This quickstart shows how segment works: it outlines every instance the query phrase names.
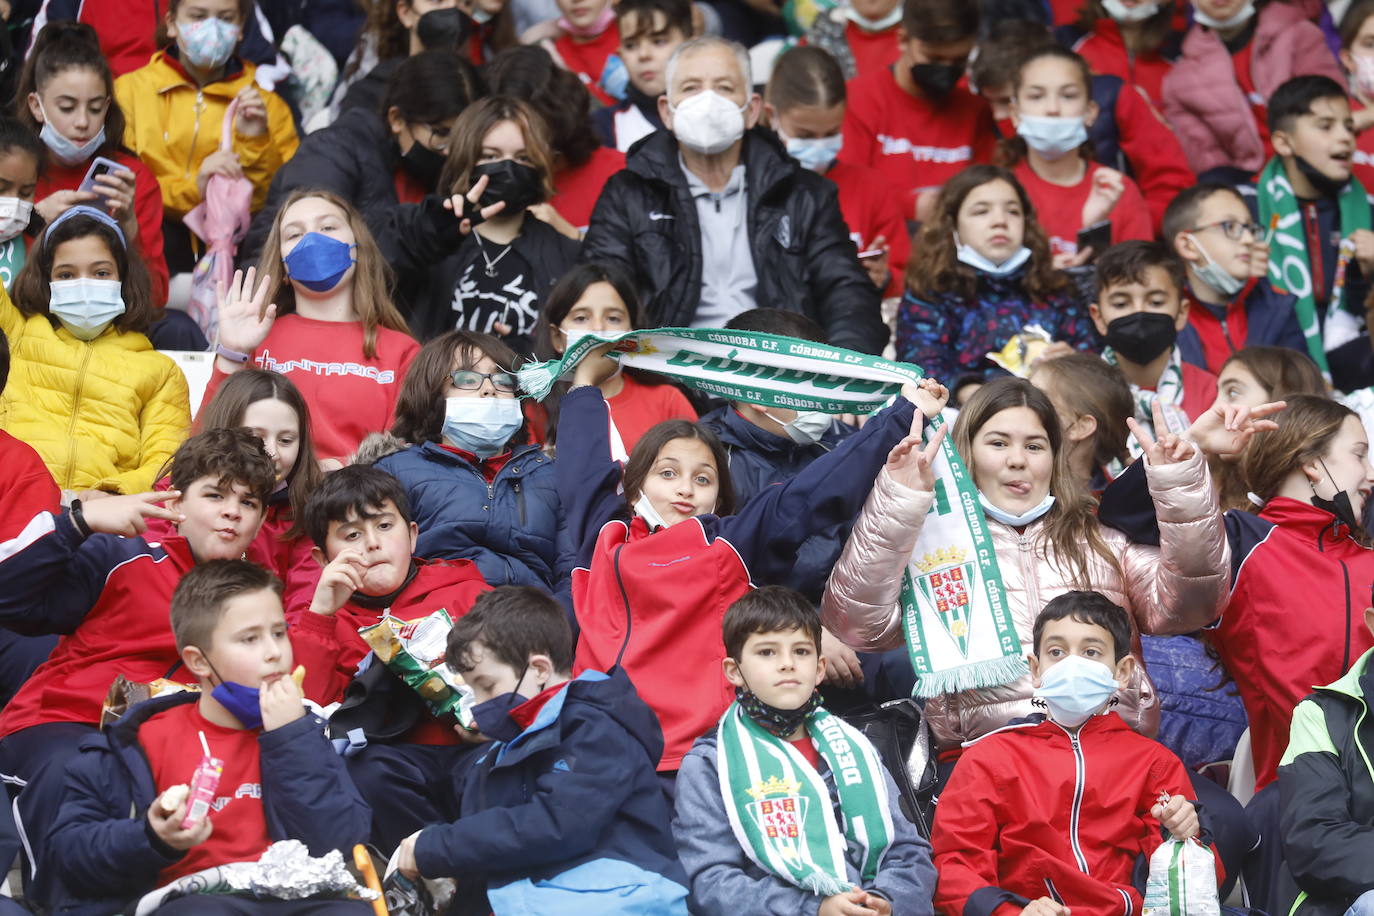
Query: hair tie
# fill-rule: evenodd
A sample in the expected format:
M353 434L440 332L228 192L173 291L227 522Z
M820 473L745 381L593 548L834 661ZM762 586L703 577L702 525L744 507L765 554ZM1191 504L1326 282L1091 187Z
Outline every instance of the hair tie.
M103 210L87 205L77 205L70 208L49 224L44 231L42 239L45 249L49 235L57 226L69 219L79 215L87 216L110 228L116 233L122 247L127 251L127 243L123 231L116 220Z

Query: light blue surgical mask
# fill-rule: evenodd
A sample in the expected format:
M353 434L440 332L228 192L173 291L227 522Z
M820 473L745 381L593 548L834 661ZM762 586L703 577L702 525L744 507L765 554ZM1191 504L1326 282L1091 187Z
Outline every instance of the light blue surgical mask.
M1106 664L1072 654L1052 665L1041 676L1041 686L1034 689L1033 696L1044 701L1048 707L1050 717L1057 723L1067 728L1076 728L1104 709L1119 687L1113 673Z
M1014 515L996 506L979 491L979 501L987 516L1013 527L1023 527L1030 524L1045 515L1052 508L1056 498L1049 492L1039 504L1020 515Z
M1084 117L1048 117L1020 115L1017 132L1030 148L1050 160L1056 160L1077 149L1089 139Z
M955 232L956 256L958 260L980 272L996 277L1008 276L1018 270L1031 256L1031 250L1023 245L1007 259L999 264L992 261L971 246L962 243Z
M501 453L523 423L520 401L512 397L448 397L446 401L446 412L441 434L447 444L485 459Z
M833 164L843 146L843 136L838 134L831 137L817 138L790 138L778 130L778 137L784 141L788 154L804 167L814 172L823 173Z
M1231 274L1214 261L1210 254L1194 234L1188 235L1203 254L1207 263L1201 266L1190 265L1191 269L1197 274L1198 278L1228 298L1235 295L1245 284L1244 279L1238 279Z
M824 435L830 428L832 419L829 414L816 411L799 413L793 420L785 422L770 414L765 414L783 427L785 434L794 442L800 445L807 446L820 444Z
M68 167L77 166L87 161L104 145L106 137L105 130L103 125L96 135L85 143L78 145L56 130L43 107L40 97L38 103L44 122L40 130L40 139L59 162Z
M57 318L73 337L86 341L96 338L117 318L125 312L126 306L122 298L122 285L119 280L83 279L57 280L50 283L49 313Z

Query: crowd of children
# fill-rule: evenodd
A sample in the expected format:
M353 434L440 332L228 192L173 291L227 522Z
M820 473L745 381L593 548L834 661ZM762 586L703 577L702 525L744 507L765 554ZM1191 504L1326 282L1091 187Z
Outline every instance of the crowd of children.
M1141 909L1250 916L1374 914L1374 736L1368 733L1374 642L1374 0L0 0L0 527L0 914L426 913L897 916L1132 916Z

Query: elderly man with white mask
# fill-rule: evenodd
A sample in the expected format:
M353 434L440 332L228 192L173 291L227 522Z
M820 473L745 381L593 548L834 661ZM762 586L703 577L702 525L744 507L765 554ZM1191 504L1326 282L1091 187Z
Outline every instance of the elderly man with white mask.
M682 44L667 62L667 94L657 101L667 131L653 133L630 149L625 169L609 179L597 204L582 249L581 260L616 264L635 278L651 326L720 327L735 315L758 306L803 312L822 326L834 345L876 353L887 343L888 332L879 315L880 294L860 265L830 181L795 164L770 131L755 130L763 103L752 87L748 55L742 46L717 38L700 38Z

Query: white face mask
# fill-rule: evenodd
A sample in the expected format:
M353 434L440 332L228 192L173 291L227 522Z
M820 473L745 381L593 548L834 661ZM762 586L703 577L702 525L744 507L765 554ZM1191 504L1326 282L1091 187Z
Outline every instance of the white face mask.
M846 15L849 20L866 31L873 32L883 31L897 25L901 20L903 13L903 5L899 2L889 13L878 19L869 19L861 15L851 7L846 7Z
M114 320L125 312L121 282L117 280L83 279L59 280L50 282L51 295L49 310L74 337L87 341L99 336Z
M789 439L800 445L807 446L820 444L823 436L830 428L832 419L829 414L816 411L799 413L795 419L785 422L770 414L764 414L781 425Z
M957 233L955 233L956 256L959 261L973 268L977 271L997 277L1006 276L1018 270L1030 257L1031 251L1023 245L1007 259L999 264L992 261L972 247L961 242Z
M1044 671L1041 677L1041 684L1032 694L1046 703L1051 717L1056 723L1070 729L1076 728L1104 709L1119 687L1111 670L1106 664L1071 654Z
M1134 7L1126 7L1121 0L1102 0L1103 8L1112 19L1120 23L1130 23L1139 22L1149 18L1157 13L1159 9L1159 3L1152 1L1138 4Z
M105 129L103 125L98 133L84 144L78 145L56 130L43 107L41 100L35 95L44 121L40 133L40 139L59 162L68 167L76 166L89 160L105 142Z
M689 97L676 106L670 104L669 108L673 115L673 133L682 145L704 155L713 155L725 151L742 137L745 129L744 112L748 106L737 106L734 102L712 90L705 90Z
M1039 504L1020 515L1014 515L996 506L979 491L979 501L985 513L990 517L1013 527L1023 527L1030 524L1045 515L1055 503L1055 497L1051 494L1047 494Z
M33 202L14 197L0 197L0 242L8 241L19 235L30 224L33 208Z
M1366 96L1374 96L1374 57L1351 55L1355 66L1355 81L1357 89Z
M805 168L818 173L823 173L828 170L837 157L843 146L843 136L839 134L830 137L818 138L789 138L782 131L778 130L778 136L784 142L788 154L795 159Z
M635 513L646 521L651 531L669 526L653 506L646 494L641 493L633 507Z
M1245 284L1244 279L1237 278L1217 264L1196 236L1190 233L1188 236L1202 253L1207 262L1203 266L1189 265L1190 269L1196 274L1199 279L1226 297L1230 297L1236 294Z
M1232 16L1224 20L1216 19L1195 7L1193 15L1196 22L1210 29L1226 31L1244 25L1253 17L1255 10L1253 0L1247 0L1243 7Z
M446 412L441 434L447 444L471 453L483 459L492 457L502 452L510 440L520 429L524 421L519 399L512 397L447 397Z
M1030 148L1049 160L1056 160L1077 149L1089 138L1084 117L1046 117L1021 115L1017 127L1017 132Z

